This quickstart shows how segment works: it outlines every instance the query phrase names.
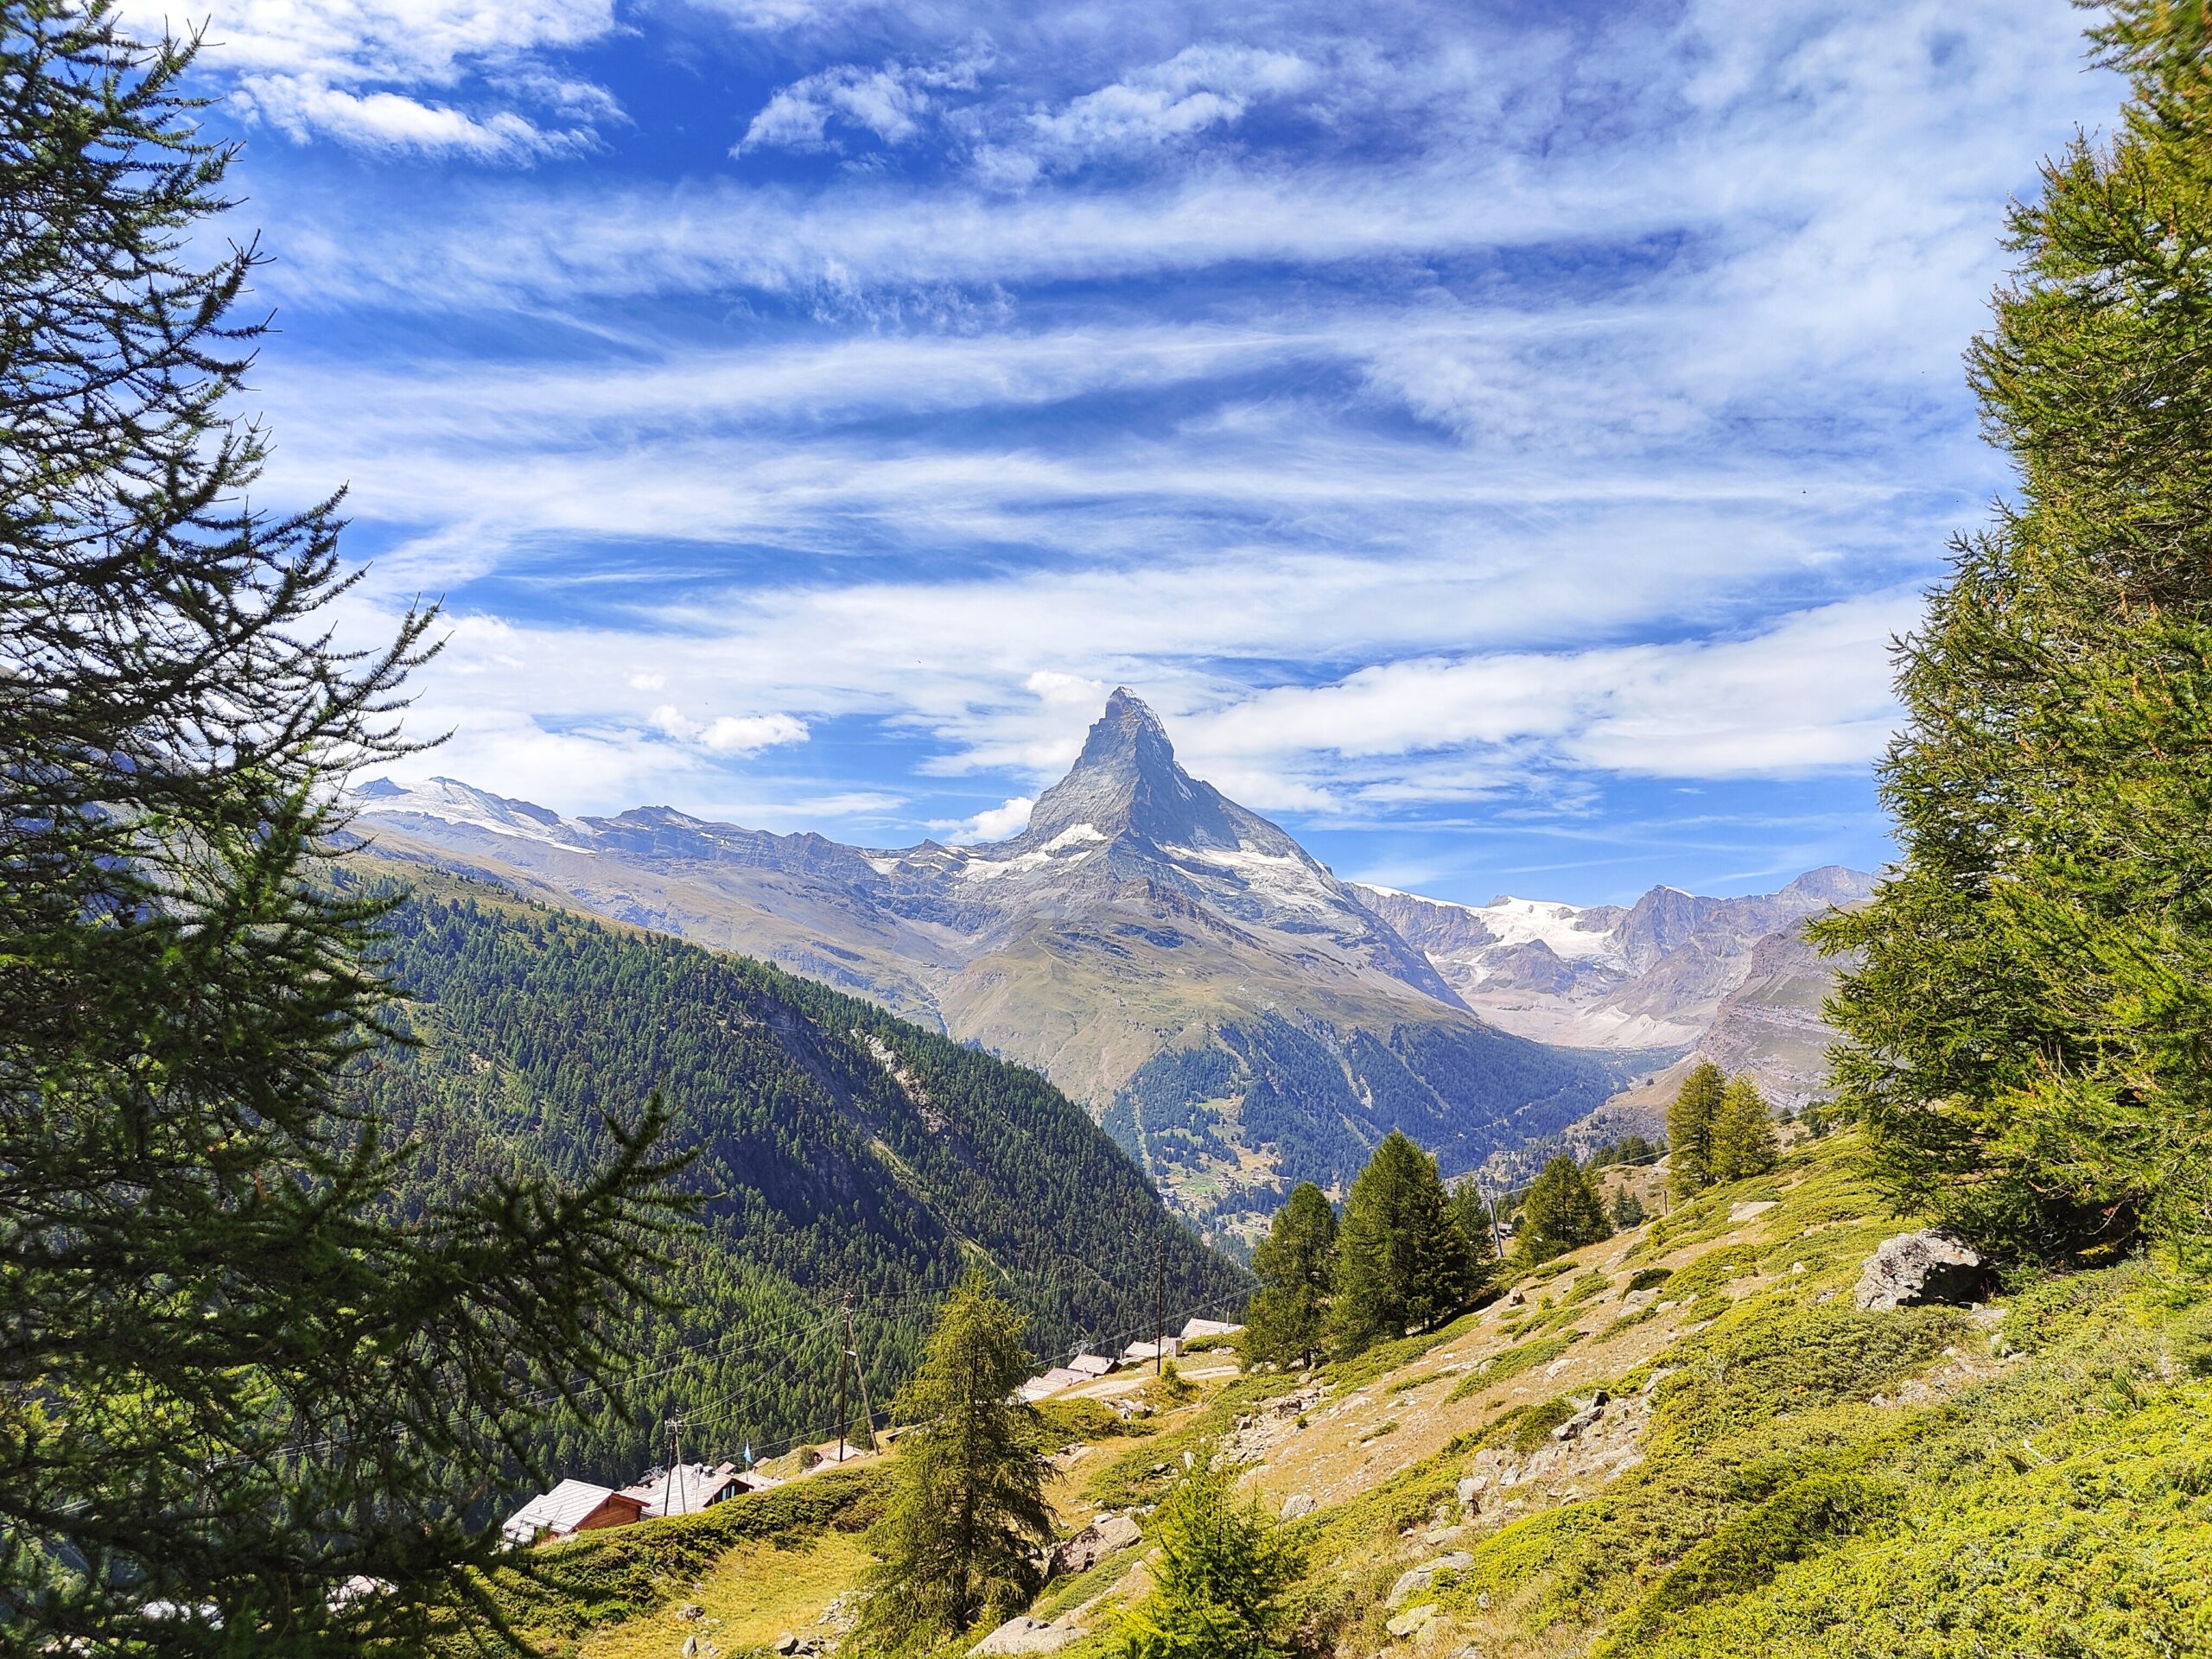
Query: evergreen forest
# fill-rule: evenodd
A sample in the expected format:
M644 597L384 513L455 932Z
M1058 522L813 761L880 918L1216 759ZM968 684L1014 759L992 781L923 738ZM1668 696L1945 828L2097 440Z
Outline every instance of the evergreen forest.
M1194 1313L1224 1317L1242 1301L1243 1277L1166 1213L1138 1170L1080 1110L1038 1076L909 1025L870 1005L764 965L536 906L464 879L409 870L415 891L385 921L385 959L410 1046L382 1049L354 1075L361 1101L420 1148L405 1188L410 1204L433 1206L516 1168L584 1169L606 1151L605 1113L628 1113L658 1092L671 1118L660 1151L690 1157L674 1181L696 1205L615 1340L627 1381L540 1415L531 1449L556 1474L626 1483L664 1453L664 1420L678 1410L686 1417L685 1455L764 1457L794 1442L836 1436L839 1300L853 1298L855 1341L879 1415L912 1371L939 1300L971 1264L986 1268L1022 1313L1039 1368L1084 1344L1117 1347L1153 1334L1155 1289L1172 1330ZM372 892L391 890L391 866L357 858L344 879Z

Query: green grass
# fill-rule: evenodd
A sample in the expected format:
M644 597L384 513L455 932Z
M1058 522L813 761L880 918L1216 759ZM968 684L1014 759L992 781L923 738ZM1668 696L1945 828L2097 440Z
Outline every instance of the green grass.
M1039 1402L1036 1408L1045 1428L1045 1443L1057 1451L1076 1443L1091 1444L1109 1438L1147 1436L1156 1432L1156 1425L1146 1418L1123 1418L1103 1401L1085 1396Z
M1181 1470L1183 1452L1195 1452L1202 1444L1221 1439L1232 1427L1237 1414L1301 1387L1300 1377L1276 1373L1254 1373L1230 1381L1209 1402L1182 1421L1166 1428L1102 1467L1084 1486L1084 1497L1101 1509L1128 1509L1158 1500ZM1164 1472L1154 1473L1155 1465L1165 1465Z
M1702 1284L1693 1331L1636 1365L1610 1391L1649 1398L1640 1464L1578 1500L1498 1524L1490 1515L1454 1543L1474 1560L1433 1589L1484 1659L1677 1659L1747 1654L1783 1659L2139 1659L2212 1653L2212 1287L2145 1262L2016 1283L1999 1326L1943 1307L1860 1313L1847 1295L1866 1253L1900 1226L1866 1191L1840 1135L1784 1166L1780 1208L1728 1230L1728 1190L1676 1209L1669 1259L1694 1258L1664 1282L1663 1300ZM1370 1655L1395 1650L1382 1629L1388 1586L1423 1551L1422 1531L1459 1515L1452 1485L1484 1446L1535 1451L1586 1395L1580 1389L1508 1408L1373 1490L1287 1526L1308 1564L1295 1594L1314 1651ZM556 1616L538 1601L517 1601L544 1653L564 1656L624 1608L665 1608L715 1551L786 1538L791 1550L873 1513L865 1471L850 1471L722 1511L591 1540L541 1556L575 1593ZM1088 1495L1120 1508L1155 1499L1181 1467L1181 1453L1302 1379L1255 1374L1115 1459L1089 1482ZM1524 1338L1456 1383L1455 1400L1541 1370L1574 1339L1562 1331ZM1465 1323L1332 1368L1342 1396L1468 1332ZM1039 1611L1057 1613L1112 1586L1128 1557L1052 1588ZM1597 1296L1588 1272L1556 1287L1540 1319ZM1067 1659L1099 1659L1119 1649L1109 1618ZM1964 1361L1975 1370L1942 1391L1914 1388ZM1378 1395L1441 1379L1427 1371L1389 1380ZM1055 1428L1086 1440L1101 1437L1072 1418Z
M671 1605L599 1631L585 1640L578 1659L673 1659L686 1636L696 1634L727 1654L763 1652L784 1632L808 1630L825 1605L857 1580L873 1560L859 1538L832 1531L791 1546L744 1545L728 1554L681 1599L699 1606L704 1617L694 1621L677 1620Z
M479 1635L487 1624L502 1624L522 1634L538 1653L568 1656L594 1633L659 1611L691 1588L734 1551L750 1545L798 1549L831 1532L854 1534L866 1529L880 1511L887 1471L874 1468L835 1471L713 1507L700 1513L585 1535L567 1543L510 1554L480 1578L474 1613L456 1617L424 1651L455 1658L486 1652Z
M1486 1366L1467 1375L1447 1398L1446 1404L1471 1396L1542 1364L1547 1364L1566 1352L1579 1332L1545 1337L1505 1349L1493 1357Z
M1438 1347L1471 1332L1480 1315L1471 1312L1429 1332L1376 1344L1356 1356L1331 1363L1323 1373L1336 1383L1340 1393L1347 1393L1410 1363Z
M1909 1309L1878 1315L1796 1294L1797 1283L1745 1299L1664 1357L1643 1464L1586 1500L1516 1521L1471 1548L1476 1562L1439 1597L1486 1635L1485 1654L1548 1653L1592 1637L1599 1659L1751 1653L1799 1659L1857 1654L1960 1659L2002 1655L2138 1656L2212 1652L2212 1319L2203 1291L2139 1264L2036 1285L2024 1292L2004 1330L2021 1357L1955 1397L1913 1406L1872 1403L1955 1351L1990 1346L1954 1309ZM1491 1443L1535 1444L1539 1408L1501 1416L1483 1438Z

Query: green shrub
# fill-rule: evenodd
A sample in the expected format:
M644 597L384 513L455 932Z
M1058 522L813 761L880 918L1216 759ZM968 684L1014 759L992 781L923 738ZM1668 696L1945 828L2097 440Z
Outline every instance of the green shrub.
M1546 1364L1564 1353L1574 1339L1573 1335L1563 1334L1542 1338L1502 1351L1485 1365L1466 1376L1446 1399L1447 1404L1475 1395L1541 1364Z
M1668 1290L1669 1299L1684 1302L1693 1296L1704 1297L1726 1290L1732 1280L1757 1271L1758 1251L1752 1245L1732 1244L1701 1255L1672 1275Z
M1873 1314L1839 1302L1803 1307L1764 1296L1743 1303L1708 1331L1677 1344L1674 1363L1682 1368L1656 1389L1650 1443L1656 1452L1707 1446L1728 1433L1842 1402L1864 1402L1926 1365L1961 1332L1964 1320L1955 1309L1910 1308Z

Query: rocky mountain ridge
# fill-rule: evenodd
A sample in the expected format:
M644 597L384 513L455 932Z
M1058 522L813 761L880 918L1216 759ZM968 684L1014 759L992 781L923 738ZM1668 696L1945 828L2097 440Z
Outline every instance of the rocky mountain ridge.
M1633 1051L1678 1047L1700 1042L1732 994L1751 976L1752 954L1767 940L1801 942L1798 931L1805 921L1834 906L1854 907L1872 896L1874 877L1839 865L1809 870L1775 893L1722 899L1656 887L1630 906L1578 906L1503 896L1478 907L1355 884L1363 900L1421 949L1464 1003L1508 1030L1541 1040Z

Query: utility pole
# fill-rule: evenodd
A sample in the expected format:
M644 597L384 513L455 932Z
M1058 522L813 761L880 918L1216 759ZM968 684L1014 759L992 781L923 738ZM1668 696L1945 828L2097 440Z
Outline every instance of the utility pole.
M1155 1376L1160 1375L1164 1363L1164 1303L1165 1263L1166 1233L1164 1226L1160 1236L1156 1259L1154 1310L1155 1313Z
M871 1452L880 1449L873 1427L873 1411L864 1372L855 1339L850 1301L848 1298L845 1312L845 1346L853 1376L859 1387L863 1408L863 1423Z
M682 1478L682 1467L680 1434L683 1419L681 1411L671 1413L665 1424L671 1435L671 1458L667 1477L664 1485L663 1503L664 1517L671 1513L670 1503L677 1484ZM687 1494L684 1512L688 1512L688 1497Z
M849 1424L848 1401L848 1385L849 1372L851 1300L850 1293L845 1293L841 1306L843 1320L844 1339L841 1348L838 1409L839 1423L839 1446L838 1460L841 1466L845 1459L847 1430Z

